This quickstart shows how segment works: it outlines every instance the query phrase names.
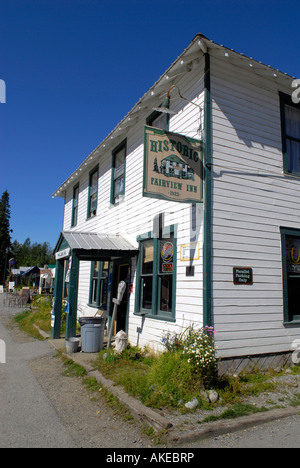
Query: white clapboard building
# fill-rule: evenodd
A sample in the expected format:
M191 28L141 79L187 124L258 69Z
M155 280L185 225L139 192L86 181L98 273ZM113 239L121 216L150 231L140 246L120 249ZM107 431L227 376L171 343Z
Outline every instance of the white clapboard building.
M190 325L214 327L218 356L227 359L257 356L285 355L295 349L300 338L300 221L300 110L295 79L287 74L218 44L199 33L178 58L114 129L52 195L65 199L63 227L56 246L56 276L55 299L52 321L52 337L59 337L62 299L68 302L67 337L75 334L76 321L81 315L90 316L101 310L111 319L118 283L124 279L127 287L114 324L114 331L125 330L132 345L161 349L163 336L169 333L180 332Z

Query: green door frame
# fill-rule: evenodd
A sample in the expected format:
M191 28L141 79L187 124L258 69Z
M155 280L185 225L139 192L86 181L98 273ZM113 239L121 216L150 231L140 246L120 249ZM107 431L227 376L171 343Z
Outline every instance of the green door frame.
M61 259L56 261L55 285L54 292L54 306L52 312L52 320L53 320L51 328L51 339L59 339L60 337L61 324L62 306L63 287L64 281L64 263L65 259Z
M108 323L108 327L110 327L113 312L113 308L114 304L112 302L114 289L118 289L117 279L117 275L118 267L123 264L128 264L131 272L132 266L131 257L123 257L125 258L121 258L115 259L113 262L112 279L112 293L110 303L109 312ZM128 334L129 316L130 291L129 289L128 294L126 316L125 333ZM128 289L128 284L127 287Z
M71 265L69 283L68 297L69 311L67 315L65 335L66 339L76 336L77 313L78 291L79 267L79 257L73 252L71 252ZM51 339L60 339L62 308L63 295L64 277L64 263L67 258L63 258L56 261L56 270L54 296L54 305L52 313L54 320L53 326L51 328Z

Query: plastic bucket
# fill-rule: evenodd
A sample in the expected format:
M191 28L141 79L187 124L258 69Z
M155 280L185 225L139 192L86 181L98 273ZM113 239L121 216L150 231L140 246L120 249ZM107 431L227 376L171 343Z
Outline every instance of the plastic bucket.
M70 338L65 340L66 345L66 349L67 353L71 353L69 354L75 353L78 351L79 343L79 339L75 337Z

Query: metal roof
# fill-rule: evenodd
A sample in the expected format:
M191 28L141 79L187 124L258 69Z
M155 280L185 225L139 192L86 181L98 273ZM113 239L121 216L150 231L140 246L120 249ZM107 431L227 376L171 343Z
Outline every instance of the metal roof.
M161 101L161 99L174 81L176 77L182 75L191 64L203 54L214 49L230 59L240 59L239 62L245 65L254 72L275 80L284 79L291 80L295 78L277 69L256 60L242 53L237 52L233 49L228 48L211 40L199 32L189 45L167 70L145 94L103 141L93 150L83 162L59 188L53 193L52 197L64 197L66 189L70 183L74 184L79 178L82 171L87 169L90 164L94 164L96 159L100 156L102 150L106 151L112 142L112 140L119 139L118 141L122 140L128 131L128 128L133 125L138 121L140 111L144 108L152 109L155 102L157 107Z
M62 235L65 239L69 245L71 249L82 250L87 250L85 251L94 250L117 251L135 251L139 250L121 235L101 234L97 233L75 232L63 231Z

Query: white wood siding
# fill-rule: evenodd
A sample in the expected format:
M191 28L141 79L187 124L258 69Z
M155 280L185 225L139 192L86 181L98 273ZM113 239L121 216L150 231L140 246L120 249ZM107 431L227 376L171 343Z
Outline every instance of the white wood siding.
M78 224L72 230L79 232L120 233L135 243L137 236L152 230L154 217L161 212L165 212L165 225L178 224L177 255L176 323L146 318L142 333L138 335L137 330L141 325L142 318L134 315L136 262L134 258L132 264L132 273L133 291L130 297L129 338L132 344L147 345L156 349L161 349L161 339L164 332L169 331L180 331L191 323L201 326L203 322L202 305L202 282L203 272L202 268L203 260L202 252L203 236L203 207L200 203L197 208L196 229L192 231L192 216L191 205L172 202L142 197L144 136L144 126L146 119L153 111L151 105L134 127L129 129L127 133L112 143L99 158L94 158L80 178L78 213ZM174 89L174 96L173 102L181 106L176 109L179 113L171 118L170 131L181 133L191 137L200 139L200 127L203 117L198 107L178 99L178 92ZM110 199L112 150L127 136L127 146L125 192L124 200L117 206L111 206ZM193 70L182 77L177 83L183 96L203 106L203 60L198 64L194 65ZM80 272L78 302L79 313L85 315L96 312L87 306L89 295L90 273L90 262L80 262ZM99 163L99 176L97 216L87 220L87 205L89 172ZM193 263L195 267L195 277L186 277L186 267L190 262L180 262L180 245L192 242L200 242L200 258ZM73 187L69 187L66 195L64 225L64 230L71 230L71 221Z
M300 328L285 328L283 324L283 298L280 226L300 228L300 181L283 175L280 111L278 90L291 94L291 88L279 88L275 80L260 77L251 70L233 65L224 59L212 56L211 61L211 89L213 101L212 125L213 145L213 180L212 247L213 315L219 356L227 357L286 351L291 350L292 341L300 336ZM233 266L253 268L254 284L250 286L234 286L233 281Z

